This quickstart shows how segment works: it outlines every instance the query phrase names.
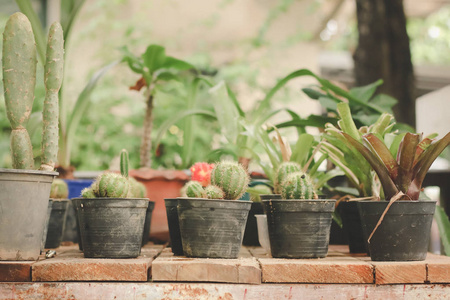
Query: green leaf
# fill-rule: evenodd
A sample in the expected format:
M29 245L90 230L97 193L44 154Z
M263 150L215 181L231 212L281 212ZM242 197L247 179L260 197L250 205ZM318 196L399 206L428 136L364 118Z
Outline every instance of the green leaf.
M82 7L85 2L85 0L63 0L65 1L61 1L61 24L63 29L64 35L64 39L66 42L69 38L70 34L72 31L73 25L78 14Z
M155 78L156 81L160 80L165 81L175 80L176 81L181 81L181 78L175 74L174 74L170 72L160 72L162 73L158 73Z
M325 97L326 95L314 89L308 88L303 88L302 90L308 97L312 99L317 100L321 97Z
M349 135L354 139L357 141L361 141L361 136L352 118L351 112L348 103L344 102L340 102L342 103L337 104L337 108L340 118L341 119L337 122L343 132Z
M413 167L417 146L420 140L420 135L410 133L406 133L400 145L399 152L397 157L398 165L399 164L397 185L402 192L406 194L414 177Z
M365 141L368 146L370 145L372 152L378 156L382 160L388 171L392 180L395 182L398 175L399 169L397 162L394 158L389 150L383 142L377 137L371 133L363 136L363 141Z
M440 206L436 206L435 216L434 217L438 226L439 231L442 244L444 249L443 249L446 255L450 257L450 222L449 218L442 207Z
M230 99L234 104L239 113L239 114L241 117L245 117L245 113L240 106L240 105L234 93L228 85L227 84L227 89L228 95Z
M164 63L166 58L165 53L165 48L161 46L157 45L152 45L148 46L144 54L142 54L142 58L145 66L149 69L149 71L151 74L162 67Z
M380 79L375 82L365 86L359 87L357 87L350 89L349 94L358 99L365 102L368 102L369 100L374 94L378 86L382 85L384 81Z
M342 170L335 168L337 169L333 169L325 173L322 173L318 176L316 176L316 180L317 179L314 183L314 187L316 190L320 190L328 181L336 177L345 175L345 174Z
M314 137L312 135L308 134L304 133L306 134L301 134L298 138L297 142L292 150L292 152L291 161L299 163L303 167L307 160L314 141Z
M308 118L304 119L297 119L290 121L285 122L274 125L278 128L294 127L298 127L302 128L308 126L320 128L324 128L326 123L331 123L336 124L337 119L336 118L324 117L316 115L310 115Z
M379 94L369 101L371 102L370 103L382 109L382 110L391 114L393 113L392 108L394 106L398 103L398 100L388 95L384 94Z
M164 61L160 68L172 68L180 71L192 69L195 69L195 67L191 64L187 62L173 57L167 56Z
M333 111L333 112L337 111L337 102L334 100L330 98L326 97L320 97L318 100L322 107L323 107L329 111Z
M144 69L144 65L142 61L132 53L129 50L126 46L124 46L120 48L119 49L123 56L122 61L127 63L130 69L134 72L139 74L143 74L145 73Z

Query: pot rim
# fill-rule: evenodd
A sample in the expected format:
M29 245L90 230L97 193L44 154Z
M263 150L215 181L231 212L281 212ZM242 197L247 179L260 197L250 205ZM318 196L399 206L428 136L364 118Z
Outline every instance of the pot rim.
M149 198L113 198L105 197L89 198L77 197L75 198L70 199L73 200L103 200L101 201L108 200L147 200L151 202L156 202L154 201L149 200Z
M54 171L47 171L37 170L19 169L14 169L0 168L0 173L19 174L32 174L41 175L58 176L59 174L58 172Z
M173 199L180 200L194 200L199 201L197 200L208 202L219 202L230 203L228 202L237 203L252 203L252 201L248 200L236 200L218 199L199 198L183 197L182 197L173 198Z
M398 203L437 203L437 200L418 199L419 200L398 200L393 203L393 204ZM386 200L382 199L384 200L367 200L355 201L353 202L360 203L379 203L388 204L389 202L390 201Z
M335 202L338 200L334 199L270 199L266 200L262 200L262 202L268 202L270 201L275 202L273 201L280 202L329 202Z

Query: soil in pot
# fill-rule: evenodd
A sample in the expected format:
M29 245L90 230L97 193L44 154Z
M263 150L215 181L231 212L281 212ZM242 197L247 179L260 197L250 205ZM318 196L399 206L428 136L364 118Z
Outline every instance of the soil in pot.
M189 257L222 258L237 258L241 247L246 222L251 205L250 201L230 200L200 199L193 198L178 198L178 214L184 254Z
M98 198L92 199L84 198L80 198L77 208L80 225L81 236L84 255L87 258L134 258L140 255L146 211L149 203L148 199L141 198L137 199L129 198Z
M51 186L54 177L59 174L56 172L38 171L32 170L0 169L0 236L0 260L22 261L23 260L36 260L39 258L48 208L48 204Z
M343 201L339 203L337 209L341 216L343 228L345 235L347 236L350 253L368 253L367 243L364 237L363 233L361 220L358 209L356 201Z
M272 200L263 200L266 212L272 256L278 258L320 258L327 256L331 222L336 200L327 199L325 200Z
M52 199L52 208L50 217L48 225L47 236L45 244L46 249L58 248L61 243L66 220L67 212L69 208L72 208L70 204L71 204L70 200L64 199Z
M148 207L147 207L145 220L143 234L142 242L142 246L146 245L149 241L149 236L151 227L152 213L155 206L155 202L153 201L149 201Z
M175 256L180 256L184 255L182 245L180 229L179 223L177 206L178 202L178 199L165 199L165 203L168 222L170 238L170 243L172 251Z
M420 200L418 201L397 201L392 204L381 223L371 238L369 245L370 256L373 261L421 261L426 259L430 236L431 226L435 210L436 201ZM375 227L388 204L388 201L358 201L358 207L361 218L363 231L366 241Z

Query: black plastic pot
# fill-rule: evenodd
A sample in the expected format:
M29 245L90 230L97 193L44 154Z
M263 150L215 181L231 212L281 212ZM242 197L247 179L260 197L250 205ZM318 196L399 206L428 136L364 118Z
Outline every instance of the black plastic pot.
M149 237L151 225L152 213L155 206L155 202L153 201L149 201L149 203L146 212L144 227L143 234L142 242L142 246L143 246L149 242Z
M178 199L164 199L165 201L166 210L168 222L169 231L170 239L170 243L172 251L175 256L180 256L184 255L183 250L179 222L177 206L178 202Z
M318 258L327 256L331 222L336 200L325 199L323 200L277 200L273 199L263 201L266 210L269 234L272 256L278 258Z
M75 213L76 219L75 217L76 226L76 230L77 236L76 240L78 241L79 250L83 251L81 235L79 218L78 213L78 207L80 207L81 199L83 198L73 198L75 199L71 199L72 206Z
M251 202L251 206L245 228L243 240L243 245L248 246L259 246L259 244L257 226L255 215L258 214L263 214L263 206L261 202Z
M186 256L191 257L220 258L237 258L241 247L246 222L251 205L250 201L186 198L178 198L178 212L183 251Z
M66 219L68 208L69 208L70 200L64 199L52 199L52 208L50 217L48 225L47 236L45 244L45 249L58 248L60 245L62 240Z
M41 253L43 253L45 249L45 247L47 236L48 226L52 209L53 200L51 199L49 199L49 201L47 211L47 217L45 223L44 232L42 237L41 248Z
M389 209L380 225L372 236L369 245L370 256L373 261L421 261L426 259L433 217L435 211L436 201L396 201ZM382 214L388 205L388 201L358 201L358 207L361 218L363 231L366 241L378 222Z
M367 242L364 238L362 227L361 220L356 201L345 202L343 201L339 203L337 209L341 216L343 228L345 235L347 236L349 248L350 253L368 253Z
M92 199L80 198L81 201L77 202L77 209L84 255L87 258L135 258L140 254L146 211L149 203L149 199L141 198L137 199L133 198L96 198Z

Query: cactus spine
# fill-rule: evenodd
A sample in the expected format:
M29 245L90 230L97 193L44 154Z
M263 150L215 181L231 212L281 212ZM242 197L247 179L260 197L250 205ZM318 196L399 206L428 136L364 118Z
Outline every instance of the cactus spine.
M50 197L50 198L57 199L64 199L68 198L68 188L67 184L64 180L60 179L54 179L51 186Z
M129 169L129 158L128 153L126 149L124 149L121 151L120 158L120 169L121 175L127 178L129 177L128 171Z
M210 185L205 188L205 193L207 198L210 199L224 199L224 194L223 190L218 187L213 185Z
M283 199L318 199L317 195L314 190L313 186L310 180L307 175L301 172L294 172L296 173L289 174L283 182L281 186L281 194Z
M46 90L43 112L43 127L42 150L42 157L41 170L48 171L53 171L57 160L58 146L58 119L59 115L58 102L59 101L58 94L61 87L63 75L64 56L64 48L63 31L61 25L56 22L51 25L49 32L47 47L45 69L44 79Z
M202 185L199 182L195 181L190 181L186 183L184 187L185 191L187 197L194 198L205 198L205 192Z
M245 169L239 164L235 162L229 162L225 161L217 164L216 165L211 172L211 185L217 186L224 191L224 199L232 200L239 199L245 192L247 188L249 181L249 177Z
M301 167L298 163L294 162L282 162L278 168L276 174L274 186L274 191L277 195L281 193L281 185L288 175L293 173L295 172L299 172L301 171Z
M34 99L34 91L36 79L36 47L31 25L29 21L25 15L21 13L16 13L11 15L6 24L3 36L3 56L2 58L4 91L7 116L10 122L12 128L11 139L11 150L14 169L33 169L34 165L33 153L30 138L26 128L32 108Z

